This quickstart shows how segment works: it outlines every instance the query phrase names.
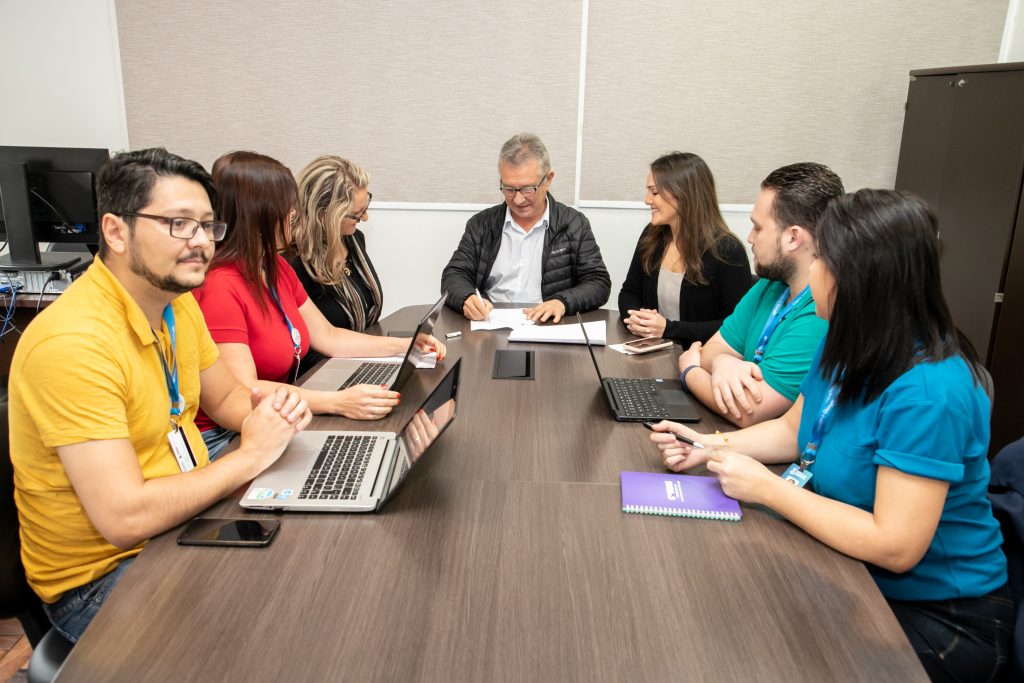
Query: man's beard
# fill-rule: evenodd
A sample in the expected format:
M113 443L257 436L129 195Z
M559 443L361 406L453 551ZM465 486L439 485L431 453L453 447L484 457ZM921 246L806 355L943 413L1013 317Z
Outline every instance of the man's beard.
M776 257L771 263L765 264L760 264L755 257L754 267L755 273L761 278L777 281L788 282L792 279L796 272L796 264L794 260L786 258L777 252Z
M130 270L135 274L143 278L153 286L163 291L177 294L181 294L191 291L202 284L205 279L205 273L203 280L196 284L187 283L176 279L172 273L162 277L153 272L144 262L136 248L134 241L129 242ZM196 249L185 258L193 258L198 257L202 258L204 265L209 263L209 259L201 249Z

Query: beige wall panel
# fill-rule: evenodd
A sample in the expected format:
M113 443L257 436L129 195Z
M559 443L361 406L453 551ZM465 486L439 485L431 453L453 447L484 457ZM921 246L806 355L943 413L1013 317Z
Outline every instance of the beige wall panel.
M715 174L722 203L753 203L761 180L772 168L795 161L812 160L830 164L844 179L847 188L891 187L895 177L909 69L996 62L1007 8L1006 0L930 3L907 0L868 0L848 3L830 2L734 0L665 3L648 0L590 0L581 183L581 200L642 200L648 163L662 153L676 149L701 154Z
M223 152L245 148L279 158L296 173L318 153L336 153L362 164L371 174L374 200L424 202L500 202L496 162L502 141L523 130L538 133L548 145L556 175L553 192L565 202L573 199L582 0L552 3L529 0L508 4L445 0L424 3L309 0L251 0L244 2L117 0L117 14L129 137L132 149L160 145L208 165Z

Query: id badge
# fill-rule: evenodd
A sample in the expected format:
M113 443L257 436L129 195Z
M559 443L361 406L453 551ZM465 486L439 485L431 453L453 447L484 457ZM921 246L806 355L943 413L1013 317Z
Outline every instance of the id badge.
M814 474L810 470L804 469L802 471L798 464L794 463L789 466L782 476L783 479L801 488L805 487Z
M198 464L184 432L179 425L174 425L172 429L168 432L167 436L171 449L182 472L187 472L193 470Z

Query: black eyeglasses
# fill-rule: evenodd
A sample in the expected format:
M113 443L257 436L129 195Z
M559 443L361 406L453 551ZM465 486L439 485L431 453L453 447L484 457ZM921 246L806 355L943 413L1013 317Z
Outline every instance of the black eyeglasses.
M547 181L548 177L546 174L537 184L529 186L517 187L508 187L500 183L499 186L500 191L509 199L513 198L518 191L523 197L529 197L535 194L540 187Z
M211 241L221 241L225 236L228 225L225 221L202 221L185 217L171 217L132 212L114 214L123 217L141 217L165 223L168 227L170 236L187 240L193 238L201 227Z
M347 214L346 217L354 220L358 222L362 220L365 216L369 208L372 201L372 193L367 192L367 204L361 212L357 214Z

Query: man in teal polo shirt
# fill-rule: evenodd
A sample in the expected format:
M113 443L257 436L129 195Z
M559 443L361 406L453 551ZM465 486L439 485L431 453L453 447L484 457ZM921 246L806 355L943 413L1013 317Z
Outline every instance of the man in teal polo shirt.
M761 183L761 191L751 213L752 228L748 237L759 281L744 296L716 334L704 345L695 342L679 359L681 380L688 391L741 428L780 416L793 404L818 346L827 329L827 323L817 317L808 284L808 268L816 257L814 234L815 224L829 202L844 193L841 179L825 165L808 162L788 165L775 170Z

